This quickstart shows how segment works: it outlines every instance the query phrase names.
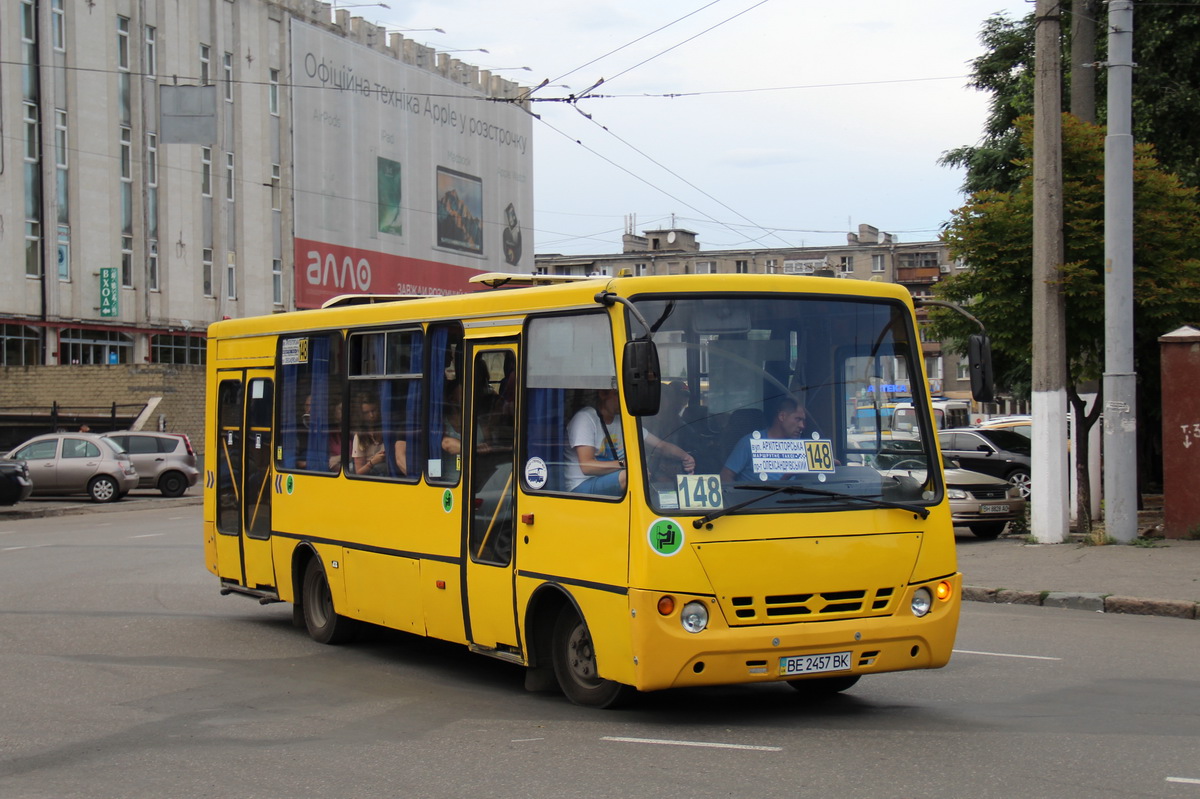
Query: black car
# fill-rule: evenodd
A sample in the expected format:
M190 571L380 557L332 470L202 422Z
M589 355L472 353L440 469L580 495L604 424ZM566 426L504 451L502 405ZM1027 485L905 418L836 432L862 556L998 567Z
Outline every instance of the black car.
M1031 493L1031 441L1019 433L1001 429L959 428L944 430L939 433L939 444L948 468L950 459L956 461L961 468L995 476L1006 480L1018 488L1023 498L1028 499Z
M25 461L5 458L0 458L0 506L13 505L29 497L34 487Z

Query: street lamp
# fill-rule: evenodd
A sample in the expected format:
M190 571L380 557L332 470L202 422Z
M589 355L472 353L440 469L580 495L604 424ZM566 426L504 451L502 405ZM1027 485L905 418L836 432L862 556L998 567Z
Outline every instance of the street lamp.
M363 7L379 7L390 10L391 6L383 2L365 3L341 4L336 1L338 0L333 0L332 4L334 9L360 8Z
M502 71L532 71L531 67L527 66L520 66L518 67L480 67L481 69L485 69L491 72Z
M490 52L486 49L482 48L471 48L469 49L461 49L439 50L438 53L450 53L473 52L479 52L487 54Z
M415 29L393 28L387 28L387 32L436 32L442 34L447 33L443 28L433 28Z

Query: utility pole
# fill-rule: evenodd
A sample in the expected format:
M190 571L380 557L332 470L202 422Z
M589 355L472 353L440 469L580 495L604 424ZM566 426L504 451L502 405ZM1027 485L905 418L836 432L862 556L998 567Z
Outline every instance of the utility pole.
M1065 306L1059 276L1064 255L1061 138L1062 122L1061 17L1059 0L1037 0L1035 16L1033 256L1032 447L1032 494L1031 531L1036 541L1055 544L1065 540L1068 528L1069 488L1067 464Z
M1100 0L1071 0L1070 85L1070 112L1081 120L1096 124L1095 86L1096 80L1096 20L1101 9Z
M1103 426L1105 533L1120 542L1131 542L1137 534L1137 490L1136 379L1133 357L1133 139L1131 131L1133 0L1109 0L1107 131L1105 147L1105 367L1103 387L1105 401Z

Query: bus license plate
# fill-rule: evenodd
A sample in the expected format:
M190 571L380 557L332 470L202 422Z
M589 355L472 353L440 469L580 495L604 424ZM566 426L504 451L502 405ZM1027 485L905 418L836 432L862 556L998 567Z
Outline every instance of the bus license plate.
M851 651L833 653L786 657L780 658L780 673L784 676L798 675L850 670Z
M984 504L980 506L980 513L1005 513L1009 512L1010 508L1009 504Z

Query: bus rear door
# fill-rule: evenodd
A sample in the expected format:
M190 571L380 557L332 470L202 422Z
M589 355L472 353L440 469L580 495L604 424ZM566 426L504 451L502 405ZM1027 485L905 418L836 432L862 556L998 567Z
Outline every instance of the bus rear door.
M470 350L469 393L465 393L464 400L469 402L467 428L463 433L467 487L464 515L466 626L470 643L482 649L517 653L519 646L514 606L513 548L516 490L514 479L514 460L516 405L515 391L517 347L514 342L475 344Z
M218 573L222 580L256 591L275 593L276 585L270 547L271 523L271 456L273 440L273 372L263 369L221 370L217 375L216 512Z

